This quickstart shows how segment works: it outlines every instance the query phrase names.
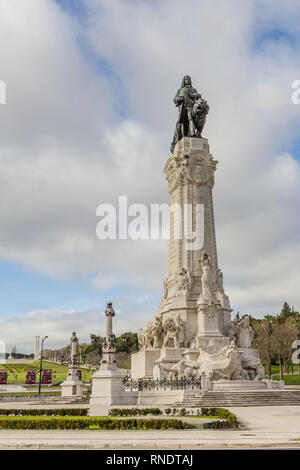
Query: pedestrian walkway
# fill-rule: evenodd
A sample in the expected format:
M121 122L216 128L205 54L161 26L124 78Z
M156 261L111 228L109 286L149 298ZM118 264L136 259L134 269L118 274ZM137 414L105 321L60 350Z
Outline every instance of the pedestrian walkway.
M300 448L300 406L262 407L230 408L232 412L236 413L242 424L242 429L237 431L227 430L200 430L196 429L190 430L136 431L89 431L83 430L69 431L61 430L57 431L51 430L47 431L29 430L20 431L10 430L0 430L0 449L110 449L114 450L121 449L182 449L221 448L270 448L274 447L287 448Z

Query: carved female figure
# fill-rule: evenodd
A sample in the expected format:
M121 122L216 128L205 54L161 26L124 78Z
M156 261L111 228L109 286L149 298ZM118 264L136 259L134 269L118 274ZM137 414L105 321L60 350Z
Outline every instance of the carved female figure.
M202 298L205 300L213 301L214 299L214 286L213 273L212 269L210 256L206 253L203 253L203 254L200 261L201 262L202 272L201 283L202 281Z
M181 318L179 314L176 318L177 334L177 342L179 347L184 347L185 343L185 326L184 322Z
M251 348L251 346L254 334L252 327L250 325L249 320L249 316L247 316L241 320L238 324L238 328L237 341L238 347L243 348Z

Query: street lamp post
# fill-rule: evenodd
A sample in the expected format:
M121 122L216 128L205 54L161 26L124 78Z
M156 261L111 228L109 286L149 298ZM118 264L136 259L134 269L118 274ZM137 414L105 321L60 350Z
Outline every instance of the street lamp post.
M46 337L42 338L41 344L41 348L40 365L40 369L39 384L38 395L42 394L41 393L41 388L42 372L42 365L43 349L43 345L44 341L48 338L48 336L44 336Z

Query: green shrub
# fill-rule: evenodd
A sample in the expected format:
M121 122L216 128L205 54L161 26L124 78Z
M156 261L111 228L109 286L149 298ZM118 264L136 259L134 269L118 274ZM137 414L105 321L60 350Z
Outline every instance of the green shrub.
M239 428L239 423L235 414L231 413L229 410L222 408L217 408L217 416L222 420L218 420L211 423L210 426L211 429L216 429L235 428Z
M22 417L0 417L0 429L79 429L124 430L141 429L145 430L152 429L188 429L188 424L179 420L167 419L118 419L90 417L70 417L60 417L56 416L50 417Z
M206 416L217 416L218 414L218 408L201 408L201 415Z
M0 416L87 416L88 409L78 408L80 409L0 409Z
M109 416L145 416L150 414L151 415L158 415L162 414L162 411L158 408L140 408L142 409L136 408L113 408L109 410Z

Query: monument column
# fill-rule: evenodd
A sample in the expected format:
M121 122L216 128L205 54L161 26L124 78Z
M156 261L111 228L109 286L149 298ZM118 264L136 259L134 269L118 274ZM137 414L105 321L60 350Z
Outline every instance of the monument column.
M102 358L99 370L93 374L91 378L92 382L92 391L90 403L90 416L100 416L107 411L107 406L121 404L122 402L122 394L123 374L118 370L115 354L116 350L115 335L113 334L112 323L112 318L116 315L111 302L108 302L105 312L106 318L106 336L104 339L102 346Z
M77 360L77 346L79 342L77 335L76 337L76 332L73 332L70 340L71 342L71 347L69 364L67 377L65 381L61 385L62 397L69 397L71 396L82 397L83 393L83 384L78 376L77 369L78 365Z

